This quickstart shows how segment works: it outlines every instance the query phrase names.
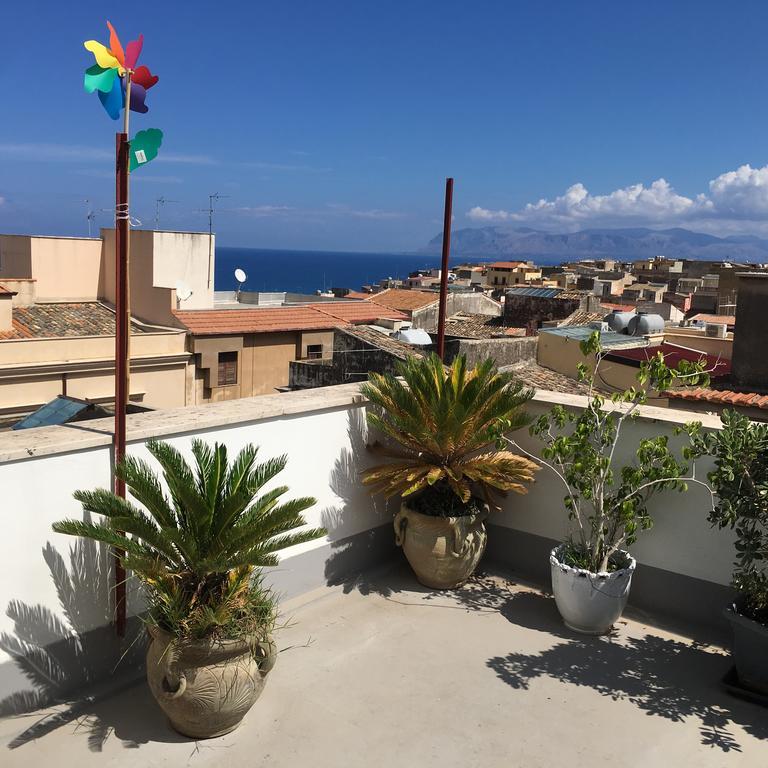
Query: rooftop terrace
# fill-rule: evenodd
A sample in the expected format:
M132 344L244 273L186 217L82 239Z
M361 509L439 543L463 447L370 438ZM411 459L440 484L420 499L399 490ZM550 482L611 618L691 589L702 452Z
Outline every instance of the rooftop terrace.
M145 457L148 437L161 437L186 452L195 436L225 442L231 451L254 441L263 457L289 454L284 481L295 495L313 495L319 499L306 521L328 528L328 537L288 549L267 577L284 599L281 612L288 625L276 636L281 652L262 696L237 732L198 744L175 734L165 722L141 678L141 649L134 645L112 673L125 648L116 643L110 627L111 584L105 552L51 532L50 521L81 512L72 490L109 485L111 422L107 420L0 435L0 485L4 490L4 536L0 538L0 703L0 763L4 766L170 765L283 766L509 766L694 765L702 767L765 766L768 724L764 709L726 694L719 683L731 664L720 609L730 600L732 534L712 529L706 521L704 491L652 499L655 526L632 547L639 563L627 612L611 636L585 637L566 631L548 594L548 550L567 530L560 485L542 472L526 496L510 495L491 520L483 574L453 593L433 592L418 586L393 543L392 508L360 487L359 473L369 463L363 401L355 384L128 416L129 453ZM638 418L625 426L629 446L648 435L669 434L690 415L671 409L642 406ZM539 389L529 407L534 417L556 402L571 410L585 407L585 397ZM705 429L717 428L717 419L697 414ZM521 444L534 452L536 443L521 435ZM132 616L140 606L130 599Z

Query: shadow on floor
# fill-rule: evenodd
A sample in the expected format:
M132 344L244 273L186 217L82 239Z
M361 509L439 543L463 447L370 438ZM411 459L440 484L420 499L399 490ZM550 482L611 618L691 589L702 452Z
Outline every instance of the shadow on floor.
M89 746L98 751L111 733L117 734L128 748L148 740L159 726L170 732L159 709L146 691L146 700L134 711L112 712L110 702L115 693L134 685L143 675L145 631L139 618L130 619L125 639L117 639L112 624L112 559L107 547L85 539L77 539L70 549L68 562L48 543L42 552L56 590L61 610L59 614L42 605L30 605L14 599L7 607L6 614L13 622L13 631L0 633L0 648L13 658L13 663L26 679L28 687L14 692L0 700L0 716L10 717L19 723L20 731L7 745L12 750L68 724L77 723L87 729ZM127 593L129 615L141 608L140 597L130 582ZM159 730L157 738L164 740Z
M639 637L621 637L619 632L609 636L592 637L573 633L563 626L552 599L535 592L519 592L508 597L506 605L499 610L510 622L555 636L562 641L538 654L511 653L489 659L487 665L506 683L516 689L527 689L533 679L546 676L570 684L588 687L611 699L630 702L648 714L679 722L692 718L698 719L702 743L725 751L740 751L739 742L729 726L738 725L755 738L768 739L768 713L762 708L729 696L719 686L720 680L732 664L730 657L697 642L665 638L649 634Z

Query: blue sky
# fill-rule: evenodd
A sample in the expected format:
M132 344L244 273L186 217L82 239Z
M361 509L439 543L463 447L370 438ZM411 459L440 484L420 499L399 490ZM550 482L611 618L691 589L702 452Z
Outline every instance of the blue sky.
M93 38L107 43L106 17L113 21L124 43L144 32L142 61L161 77L148 96L149 114L132 116L132 131L157 126L166 134L159 158L133 175L133 214L151 226L157 196L175 200L164 207L161 223L165 228L203 229L209 193L224 194L216 221L220 245L375 251L417 249L440 230L444 177L456 177L455 227L501 224L564 231L596 226L683 226L702 231L768 233L768 45L768 5L764 2L622 2L595 0L456 2L452 0L209 2L115 4L78 2L28 1L3 8L0 35L0 79L4 96L0 132L0 232L86 234L86 197L98 212L97 224L108 226L113 202L112 159L116 126L82 87L82 73L93 61L81 42Z

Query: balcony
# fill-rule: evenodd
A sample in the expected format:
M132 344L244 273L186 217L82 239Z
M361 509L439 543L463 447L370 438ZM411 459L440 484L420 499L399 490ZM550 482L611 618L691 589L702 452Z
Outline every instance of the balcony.
M391 509L362 490L357 476L368 460L362 402L354 384L129 416L129 451L142 455L146 438L160 436L185 449L196 434L226 442L233 450L250 441L260 445L262 457L289 453L286 482L295 494L313 494L320 500L307 522L329 528L329 538L290 549L268 578L284 598L279 660L263 694L238 731L197 744L171 731L141 678L140 645L117 642L108 624L111 610L109 562L103 550L50 532L51 521L80 512L71 491L109 484L110 423L97 421L0 435L0 486L3 490L3 535L0 539L0 745L2 766L57 764L291 766L427 765L628 765L765 766L768 724L764 708L729 695L719 683L731 665L720 610L728 601L732 546L729 534L709 528L700 491L655 499L656 526L632 548L639 561L630 607L611 636L585 637L566 630L547 591L548 548L566 532L559 486L543 474L527 496L510 496L492 524L483 572L462 589L442 594L419 587L392 542ZM689 414L645 407L627 437L672 430ZM539 391L530 408L537 412L556 401L574 409L584 406L581 396ZM131 613L141 610L138 595L131 595Z

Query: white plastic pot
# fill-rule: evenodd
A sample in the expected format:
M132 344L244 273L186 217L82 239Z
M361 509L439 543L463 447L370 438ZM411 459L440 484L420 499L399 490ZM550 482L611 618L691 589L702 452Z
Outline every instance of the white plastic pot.
M560 561L563 544L552 550L550 554L551 575L554 595L557 606L566 626L578 632L597 635L607 633L621 615L626 605L636 564L635 559L625 552L619 553L626 557L627 566L613 572L594 573L583 569L571 567Z

